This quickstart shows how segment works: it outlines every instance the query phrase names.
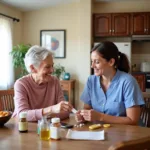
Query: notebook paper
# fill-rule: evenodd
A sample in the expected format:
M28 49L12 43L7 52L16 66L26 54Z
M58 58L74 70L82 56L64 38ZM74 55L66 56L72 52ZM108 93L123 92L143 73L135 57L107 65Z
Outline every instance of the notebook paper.
M92 131L74 131L70 129L69 129L67 134L66 137L68 139L83 140L104 140L105 139L104 136L104 130L100 131L90 132Z

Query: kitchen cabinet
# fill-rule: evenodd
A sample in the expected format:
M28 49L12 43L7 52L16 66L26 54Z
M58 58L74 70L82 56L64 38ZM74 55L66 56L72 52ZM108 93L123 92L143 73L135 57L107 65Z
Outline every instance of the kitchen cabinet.
M122 13L124 14L112 14L112 35L121 36L126 36L130 34L130 14L126 13Z
M137 81L142 92L145 92L146 88L145 90L145 74L133 74L133 77L136 78Z
M111 24L111 14L95 14L94 17L94 26L93 24L94 30L94 36L111 36L111 27L112 29Z
M128 36L130 33L130 14L128 13L105 13L103 14L94 14L93 23L93 27L94 35L95 37L112 36Z
M132 13L131 16L131 34L136 35L145 35L150 34L150 13L148 12L144 12L146 13Z

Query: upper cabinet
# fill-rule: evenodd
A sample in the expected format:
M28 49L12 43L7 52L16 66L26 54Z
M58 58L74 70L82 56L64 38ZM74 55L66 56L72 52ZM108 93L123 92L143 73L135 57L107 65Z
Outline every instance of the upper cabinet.
M150 34L150 13L132 13L131 18L131 34L136 35L143 35Z
M131 33L129 32L130 30L130 14L128 13L117 13L109 14L105 13L107 14L94 14L94 26L93 24L94 32L94 36L100 36L98 37L103 36L127 36Z
M106 13L94 14L93 19L93 35L96 37L121 36L140 35L150 35L150 12L140 12L136 13Z
M111 14L95 14L94 17L94 26L93 24L94 32L94 36L111 36L111 27L112 29L111 24L112 26L111 21Z
M130 19L130 14L126 13L122 14L112 14L112 35L119 36L128 36L130 33L130 21L129 23Z

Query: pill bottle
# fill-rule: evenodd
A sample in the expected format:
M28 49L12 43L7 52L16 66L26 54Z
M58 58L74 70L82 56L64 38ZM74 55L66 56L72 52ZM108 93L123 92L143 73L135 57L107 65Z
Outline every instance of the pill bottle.
M51 121L50 129L51 135L51 139L58 140L60 139L60 130L61 126L60 122L60 118L52 118Z
M19 132L24 133L24 132L28 132L28 123L26 118L27 116L27 112L21 112L19 115L19 121L18 126Z

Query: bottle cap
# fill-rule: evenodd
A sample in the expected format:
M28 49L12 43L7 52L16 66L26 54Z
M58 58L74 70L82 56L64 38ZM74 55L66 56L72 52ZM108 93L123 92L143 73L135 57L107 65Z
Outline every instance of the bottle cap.
M20 118L26 118L27 116L27 112L20 112L19 115Z
M51 121L53 123L59 123L60 122L60 118L52 118Z

